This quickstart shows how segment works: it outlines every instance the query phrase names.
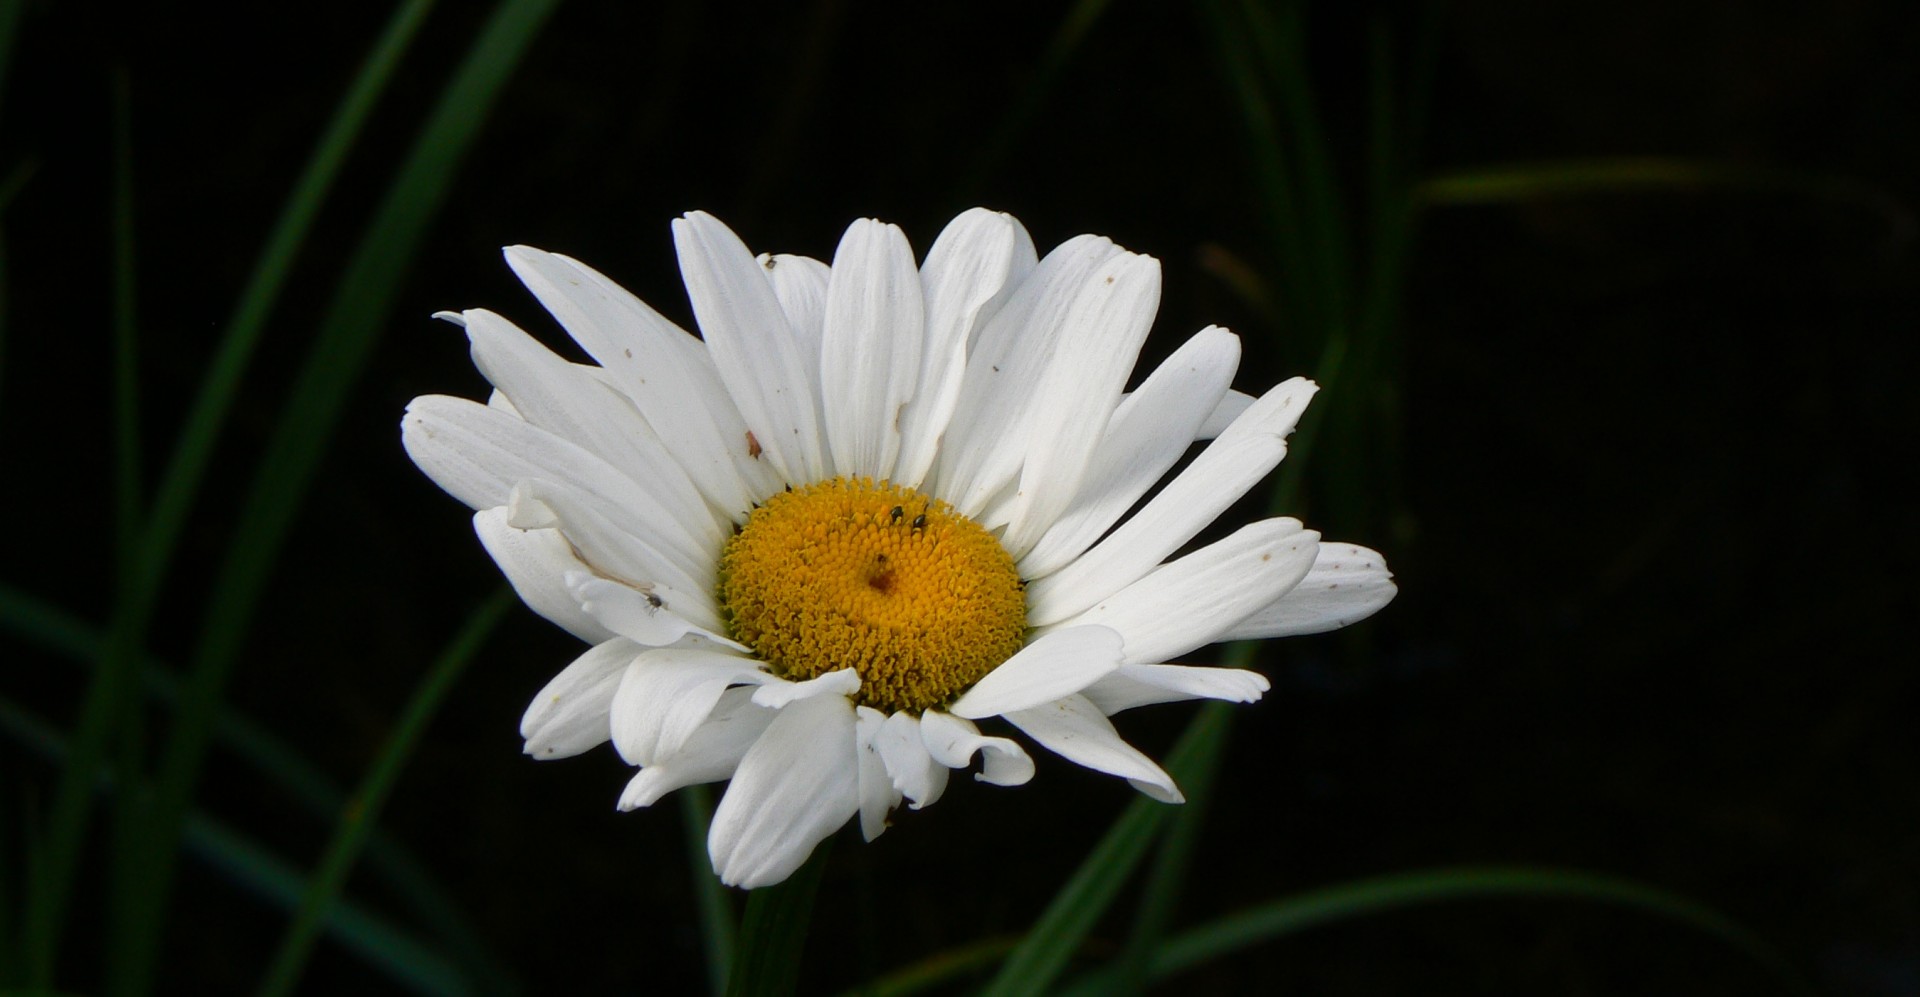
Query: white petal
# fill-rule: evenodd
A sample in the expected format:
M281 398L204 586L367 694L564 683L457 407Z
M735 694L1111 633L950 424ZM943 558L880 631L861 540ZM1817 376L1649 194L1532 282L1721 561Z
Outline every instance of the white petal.
M933 761L948 768L966 768L976 752L982 754L982 771L974 776L977 780L1005 786L1023 785L1035 774L1032 760L1018 744L1006 738L981 736L973 722L938 711L926 710L919 725L923 743Z
M971 517L1008 483L1017 480L1033 427L1029 414L1068 316L1091 281L1106 273L1100 269L1124 251L1102 237L1080 236L1063 244L1048 254L985 323L970 347L961 389L936 462L938 494Z
M646 501L633 482L599 457L576 444L497 409L467 399L433 395L414 398L403 417L403 445L415 463L441 487L475 510L505 505L515 482L534 477L564 482L618 507L625 505L644 508Z
M934 762L922 738L920 718L903 711L888 717L874 742L896 790L903 795L916 810L932 804L944 793L948 779L948 767Z
M852 668L842 668L802 682L791 682L772 676L753 696L758 705L770 708L782 708L793 702L819 696L851 697L860 689L860 679Z
M958 397L966 365L969 339L980 317L1003 297L1016 273L1032 267L1032 245L1017 221L1003 213L974 208L955 218L934 242L920 270L926 314L925 335L917 393L902 414L902 447L893 481L917 488L930 471Z
M1125 777L1136 789L1161 802L1180 803L1184 798L1170 776L1149 758L1125 742L1102 713L1085 698L1075 695L1038 708L1007 715L1006 719L1043 746L1069 760L1095 770Z
M755 258L765 274L785 316L808 384L817 387L820 383L821 357L830 269L826 263L806 256L764 253ZM816 420L824 427L825 413L816 389L814 399Z
M1267 678L1255 672L1235 669L1159 664L1128 664L1088 687L1082 694L1105 714L1110 715L1138 706L1203 698L1240 702L1256 702L1270 687Z
M697 548L718 549L728 536L693 483L626 397L598 381L588 368L571 363L552 353L510 322L492 312L476 309L466 313L466 328L477 368L513 402L513 409L531 423L588 449L623 474L646 503L637 509L662 512L676 529L667 532L697 540Z
M1231 382L1241 355L1239 338L1219 327L1208 327L1188 340L1118 405L1095 451L1075 501L1019 563L1022 577L1031 580L1045 577L1070 562L1098 539L1183 456L1202 421Z
M727 394L705 345L597 271L569 258L518 245L504 251L511 268L580 345L605 369L612 383L628 398L712 504L743 521L754 502L782 488L771 468L750 453L745 421Z
M581 556L600 574L627 582L633 589L657 591L664 599L668 590L676 594L670 601L670 609L704 628L717 631L721 626L713 594L717 581L717 555L707 560L693 560L677 547L665 546L657 535L643 537L624 528L631 521L576 488L539 478L518 482L509 497L508 524L521 527L557 526Z
M1278 465L1286 453L1286 443L1316 386L1299 377L1276 387L1251 408L1147 504L1069 566L1028 586L1029 625L1042 626L1070 617L1138 579L1195 536Z
M745 653L748 649L717 632L695 625L672 608L681 603L679 593L663 586L650 586L648 590L641 590L582 571L572 571L564 579L568 591L581 609L606 628L640 645L662 647L674 644L691 635Z
M682 272L699 326L723 383L769 462L789 481L817 481L829 475L816 410L816 391L786 318L761 268L738 236L711 215L695 211L672 224Z
M819 370L830 267L824 262L805 256L782 254L762 254L755 260L765 271L790 328L802 359L802 366L816 382Z
M1221 399L1196 432L1195 440L1206 440L1215 438L1256 401L1253 395L1230 389Z
M888 813L900 802L901 794L893 787L875 742L886 721L885 715L869 707L859 706L856 710L856 748L859 766L858 787L860 802L860 819L863 837L868 841L876 839L886 830Z
M724 883L750 889L781 882L799 868L817 844L847 822L860 808L853 705L841 696L819 696L800 701L782 709L742 759L713 818L708 845L715 871Z
M775 712L751 704L751 689L732 689L723 694L714 710L675 753L641 769L630 781L618 803L618 809L625 811L650 805L669 792L690 785L721 780L731 776L746 752L773 720Z
M1107 627L1093 626L1060 630L1043 635L988 673L952 704L947 712L962 718L974 720L1037 706L1080 691L1120 666L1122 658L1121 635Z
M540 761L575 756L610 739L609 709L626 666L640 653L641 647L617 637L590 648L547 683L533 699L521 720L520 732L525 741L524 752Z
M1024 499L1002 540L1016 559L1025 554L1071 504L1084 479L1089 461L1117 405L1158 308L1161 280L1160 263L1152 257L1126 254L1100 268L1068 314L1027 420L1028 448L1018 479Z
M477 512L473 518L476 534L523 602L537 614L586 642L598 643L613 637L612 631L592 618L579 604L565 583L567 572L589 570L574 554L571 546L557 530L521 530L507 525L507 509L499 507Z
M920 279L908 241L898 227L863 218L848 228L836 252L829 280L820 371L826 435L836 473L852 477L889 478L899 455L902 410L914 396L920 371L925 316Z
M1215 640L1260 607L1281 597L1304 577L1318 550L1318 533L1304 530L1296 519L1271 519L1250 524L1221 540L1164 565L1082 614L1047 629L1101 623L1122 633L1127 664L1164 662Z
M648 765L675 754L711 713L729 686L758 684L768 678L753 659L713 651L660 648L643 651L629 664L612 699L610 718L611 736L617 750L629 764Z
M1312 568L1298 585L1277 600L1256 611L1229 630L1222 640L1288 636L1318 633L1340 628L1368 617L1393 599L1397 591L1383 557L1377 552L1353 544L1322 542Z

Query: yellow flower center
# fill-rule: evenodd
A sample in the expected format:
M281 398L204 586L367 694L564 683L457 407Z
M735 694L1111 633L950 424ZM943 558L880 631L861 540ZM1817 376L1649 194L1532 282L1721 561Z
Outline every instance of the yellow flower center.
M734 638L746 644L779 675L797 682L843 668L855 668L862 680L858 701L888 714L903 710L915 713L946 704L1022 647L1026 630L1024 589L1011 557L993 535L946 504L912 489L864 479L835 478L776 495L756 509L726 546L720 564L719 601Z

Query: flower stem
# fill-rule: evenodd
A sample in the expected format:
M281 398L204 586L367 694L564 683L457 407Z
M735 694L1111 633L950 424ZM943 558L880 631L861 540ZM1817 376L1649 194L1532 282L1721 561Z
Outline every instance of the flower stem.
M802 867L782 883L754 891L749 897L733 964L728 977L728 997L762 997L794 993L804 940L832 842L831 838L821 844Z

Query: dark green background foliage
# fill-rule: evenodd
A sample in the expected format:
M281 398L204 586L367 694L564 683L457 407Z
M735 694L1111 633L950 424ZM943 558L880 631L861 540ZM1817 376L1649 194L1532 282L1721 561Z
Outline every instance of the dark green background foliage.
M1893 359L1920 319L1914 207L1920 191L1920 10L1907 3L1316 4L1285 68L1260 60L1234 4L621 4L574 0L560 5L499 97L377 323L376 337L264 591L224 702L289 742L342 787L357 783L448 637L499 583L461 508L413 469L398 445L398 413L418 393L484 394L458 332L429 313L484 305L579 356L500 261L498 246L523 242L586 260L691 328L667 223L692 208L715 212L756 248L827 257L853 217L897 221L922 252L949 216L978 203L1013 212L1045 247L1090 230L1163 261L1164 302L1140 372L1206 323L1229 325L1247 345L1237 388L1254 392L1296 372L1323 380L1310 452L1283 512L1388 554L1401 597L1357 631L1261 645L1252 660L1274 683L1265 703L1237 710L1175 929L1279 896L1363 877L1438 866L1528 863L1628 877L1698 901L1745 925L1823 993L1920 992L1920 771L1913 733L1914 500L1896 480L1914 452L1913 367ZM141 498L145 502L278 210L390 11L382 4L241 8L26 2L0 96L0 428L7 442L0 583L103 627L115 592L113 81L129 81ZM455 686L402 774L381 825L449 894L484 951L481 991L678 993L706 980L679 806L614 813L627 770L609 748L552 765L523 760L514 728L529 697L578 651L573 640L515 605ZM1616 906L1508 898L1417 905L1262 944L1177 977L1166 989L1342 995L1382 993L1747 994L1782 990L1770 971L1711 936ZM801 976L807 990L838 990L947 948L1022 932L1133 795L1121 783L1045 756L1031 785L1010 791L964 781L871 846L842 841L831 854ZM188 660L250 479L366 224L490 5L436 7L299 251L186 529L147 642L161 661ZM289 915L218 863L187 857L171 893L157 974L166 993L243 992L260 980ZM211 751L193 806L305 870L332 829L222 742ZM0 929L17 934L21 888L60 770L18 733L0 742ZM72 991L100 987L115 795L103 795L91 823L57 976ZM0 637L0 697L70 731L90 672L12 628ZM401 985L335 941L321 939L303 993L377 992ZM1121 732L1159 756L1194 712L1174 705L1121 716ZM390 880L363 862L345 895L419 934ZM150 770L173 714L152 700L114 753ZM1110 958L1130 927L1131 889L1081 950L1082 966ZM1236 67L1250 66L1277 127L1265 152ZM1222 523L1263 514L1256 494Z

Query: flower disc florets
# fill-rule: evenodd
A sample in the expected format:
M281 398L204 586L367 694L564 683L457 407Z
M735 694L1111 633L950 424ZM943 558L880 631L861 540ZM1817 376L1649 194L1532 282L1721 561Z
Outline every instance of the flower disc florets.
M945 704L1021 649L1026 630L1024 592L1013 560L993 535L946 504L912 489L870 480L838 477L774 496L757 508L724 548L720 568L719 601L732 636L748 646L779 675L797 681L850 667L862 678L857 701L889 714L902 710L916 713Z

